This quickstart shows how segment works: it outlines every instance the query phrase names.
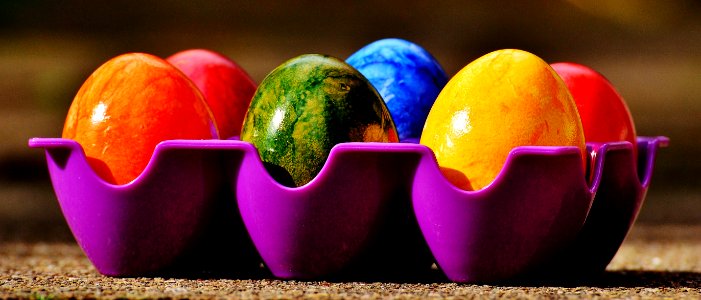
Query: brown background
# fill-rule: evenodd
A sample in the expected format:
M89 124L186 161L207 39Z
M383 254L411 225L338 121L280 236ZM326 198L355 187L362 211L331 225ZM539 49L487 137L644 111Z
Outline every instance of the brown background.
M164 57L187 48L207 48L224 53L245 68L258 83L273 68L289 58L306 53L322 53L344 58L367 43L386 37L400 37L416 42L433 54L451 76L470 61L490 51L502 48L518 48L530 51L550 62L573 61L589 65L609 78L628 102L640 135L666 135L672 139L671 147L663 151L659 157L652 188L639 220L643 223L701 223L701 193L699 187L701 168L699 133L701 125L701 4L695 1L604 1L595 5L580 1L385 1L249 1L95 1L81 0L59 1L2 1L0 5L0 240L71 240L70 235L62 218L50 185L42 152L26 147L30 137L59 137L70 101L83 80L104 61L123 52L147 52Z

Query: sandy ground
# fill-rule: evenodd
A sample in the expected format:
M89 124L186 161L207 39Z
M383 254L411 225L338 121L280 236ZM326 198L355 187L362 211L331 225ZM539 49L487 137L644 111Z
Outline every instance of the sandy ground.
M273 298L277 299L300 298L326 299L349 298L373 299L380 298L399 298L403 299L426 298L583 298L597 299L604 298L701 298L701 225L652 225L642 224L635 227L605 273L599 277L579 282L515 283L496 285L475 285L451 283L442 278L437 271L431 278L410 282L337 282L315 281L306 282L269 279L230 279L212 278L206 279L156 278L112 278L99 275L82 253L78 246L71 242L8 242L0 245L0 297L7 298L188 298Z

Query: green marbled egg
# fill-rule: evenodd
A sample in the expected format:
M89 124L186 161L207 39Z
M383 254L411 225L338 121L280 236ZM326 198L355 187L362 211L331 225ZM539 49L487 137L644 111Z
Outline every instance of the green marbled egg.
M302 186L312 180L319 172L325 163L332 147L338 143L349 142L398 142L395 126L383 101L377 92L363 75L343 61L329 56L310 54L294 58L284 63L272 71L260 84L252 100L242 127L241 140L251 142L257 149L269 173L280 183L287 186Z

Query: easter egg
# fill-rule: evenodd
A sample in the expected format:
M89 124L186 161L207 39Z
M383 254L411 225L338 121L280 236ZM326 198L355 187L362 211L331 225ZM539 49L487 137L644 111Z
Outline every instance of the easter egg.
M350 56L346 62L362 73L379 92L386 104L395 123L400 140L413 139L417 140L420 136L427 116L437 96L447 81L447 76L442 68L432 55L418 45L402 39L383 39L374 42L362 48Z
M489 185L501 171L508 155L513 148L520 146L576 146L581 150L584 166L585 158L584 134L576 106L566 86L549 65L537 56L522 50L506 49L492 52L473 61L457 73L447 84L438 97L429 114L420 142L432 149L445 177L456 186L465 190L479 190Z
M301 186L312 180L323 167L331 149L336 144L346 142L398 142L396 130L385 104L370 83L356 70L342 61L328 56L310 54L293 58L274 69L260 84L252 100L243 125L241 139L252 143L257 149L270 174L281 184L289 186Z
M629 141L633 146L633 154L637 157L637 148L636 133L632 116L624 100L609 81L602 75L589 67L578 64L564 62L551 65L567 86L575 101L582 121L586 142L600 142Z
M218 138L218 134L210 111L197 87L181 72L163 59L148 54L131 53L118 56L105 63L92 73L80 88L71 105L65 121L62 137L75 140L82 145L89 163L96 173L107 182L115 184L129 183L140 175L148 163L157 144L162 141L172 139L207 139Z
M256 88L256 84L244 70L233 61L221 54L206 49L192 49L179 52L165 59L182 71L201 91L213 114L222 138L229 138L239 135L244 117Z

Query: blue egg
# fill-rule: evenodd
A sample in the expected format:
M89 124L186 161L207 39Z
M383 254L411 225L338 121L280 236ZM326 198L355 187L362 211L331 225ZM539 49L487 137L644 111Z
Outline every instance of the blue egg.
M431 54L418 45L402 39L382 39L367 45L350 56L346 62L362 73L378 91L384 100L396 126L400 141L414 141L419 139L428 114L436 98L448 80L444 70Z

